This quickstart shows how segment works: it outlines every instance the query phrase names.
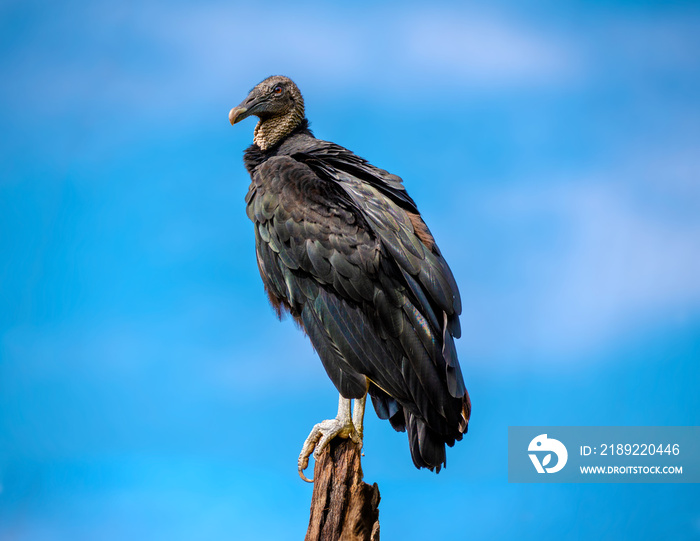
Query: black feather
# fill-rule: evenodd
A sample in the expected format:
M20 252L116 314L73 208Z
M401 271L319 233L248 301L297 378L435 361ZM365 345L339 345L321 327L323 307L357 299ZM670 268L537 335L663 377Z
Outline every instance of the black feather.
M400 178L374 166L340 146L314 138L305 119L264 152L255 144L245 152L244 162L253 179L246 198L247 216L254 222L258 264L265 288L276 311L288 311L305 329L335 387L345 398L358 398L369 392L378 417L389 420L394 430L407 431L412 460L417 467L439 471L446 461L445 446L454 444L467 429L470 407L453 339L460 336L461 299L452 273L429 233L420 239L421 220L416 204L407 193Z

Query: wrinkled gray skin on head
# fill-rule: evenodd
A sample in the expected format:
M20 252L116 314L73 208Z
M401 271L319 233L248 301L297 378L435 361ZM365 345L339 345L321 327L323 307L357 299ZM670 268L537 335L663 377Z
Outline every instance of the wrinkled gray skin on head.
M257 85L240 105L232 109L229 115L230 123L234 124L252 115L256 116L260 119L255 129L254 136L254 143L264 151L274 146L299 125L304 118L304 102L298 87L289 78L282 76L271 76Z

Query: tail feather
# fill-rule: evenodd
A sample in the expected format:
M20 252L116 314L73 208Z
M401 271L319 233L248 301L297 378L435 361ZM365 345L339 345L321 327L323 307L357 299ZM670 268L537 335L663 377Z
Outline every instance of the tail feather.
M406 421L405 425L408 433L409 445L413 462L417 468L426 468L437 473L446 465L446 445L452 447L456 441L460 440L467 431L471 409L470 396L466 393L461 402L461 411L459 428L454 432L449 434L441 434L429 427L423 419L413 413L403 410Z
M446 465L446 460L445 439L428 427L423 420L418 418L412 414L408 412L407 430L411 454L414 464L418 468L426 468L439 474L442 467ZM454 444L454 439L452 439L452 444Z
M446 445L452 447L456 441L460 441L468 429L468 424L471 412L471 402L467 392L460 400L455 400L451 405L459 409L457 415L459 419L459 424L447 433L441 433L430 427L415 406L409 410L372 383L370 383L369 392L373 404L379 418L389 420L393 428L398 431L407 431L409 446L414 465L418 468L426 468L437 473L446 465Z

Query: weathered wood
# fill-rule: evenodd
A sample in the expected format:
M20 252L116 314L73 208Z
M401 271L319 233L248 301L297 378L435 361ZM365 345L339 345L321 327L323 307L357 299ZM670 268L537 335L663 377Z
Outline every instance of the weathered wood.
M380 499L379 489L376 483L371 486L363 482L363 475L361 467L361 448L349 439L334 438L324 450L320 458L316 460L314 472L314 484L309 525L306 536L306 541L379 541L379 513L378 506Z

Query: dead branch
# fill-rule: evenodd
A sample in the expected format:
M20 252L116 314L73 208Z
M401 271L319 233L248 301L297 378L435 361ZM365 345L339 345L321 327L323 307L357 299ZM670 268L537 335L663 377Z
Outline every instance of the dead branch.
M361 448L349 439L334 438L324 450L320 458L316 460L314 472L314 483L309 524L305 541L379 541L379 516L378 506L381 497L377 484L369 485L363 482L363 473L361 467Z

